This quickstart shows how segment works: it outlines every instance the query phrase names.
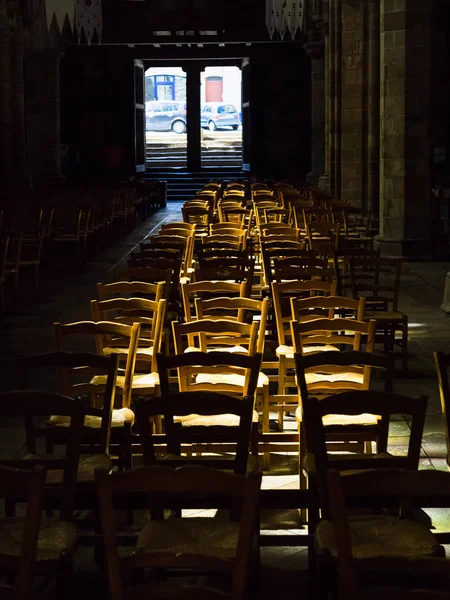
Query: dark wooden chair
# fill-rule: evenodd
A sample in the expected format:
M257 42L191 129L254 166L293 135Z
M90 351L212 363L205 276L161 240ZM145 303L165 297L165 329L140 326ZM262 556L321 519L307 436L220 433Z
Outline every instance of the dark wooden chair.
M5 503L18 495L26 501L26 514L21 520L21 534L16 538L9 534L8 527L12 523L7 519L0 521L0 530L2 539L6 541L9 537L10 544L2 544L0 562L0 575L6 578L5 582L0 582L0 596L6 600L28 600L33 597L33 578L37 562L38 548L41 525L41 513L43 505L46 471L44 467L36 465L30 470L22 470L4 467L0 467L0 497L4 498ZM13 583L7 581L12 577Z
M450 499L450 474L446 472L426 470L420 471L378 469L369 471L362 471L341 476L337 470L327 471L327 485L335 549L333 557L337 564L339 597L352 600L367 598L372 600L400 598L405 599L437 600L449 597L450 563L444 558L434 557L442 553L442 547L435 544L436 550L430 554L415 545L420 524L407 518L412 507L448 506ZM386 522L384 532L380 531L380 543L371 547L372 552L359 552L354 542L355 521L351 514L351 508L358 505L375 505L379 508L402 508L404 518L400 528L391 527L389 534ZM402 527L407 535L397 537L393 534ZM376 581L375 588L367 587L368 576L370 581ZM427 532L422 531L420 536L425 537ZM430 545L433 534L429 531ZM366 584L363 592L364 574ZM418 558L424 553L427 558ZM385 544L390 535L392 540Z
M398 310L402 263L401 259L382 257L374 257L369 259L365 257L361 259L355 258L349 258L350 272L354 298L366 297L366 311L365 318L376 320L378 332L382 333L382 339L386 351L391 351L395 343L400 346L403 372L407 372L408 350L408 315ZM400 332L400 338L396 338L396 332Z
M319 400L312 397L302 398L304 431L308 451L302 465L308 474L311 492L309 516L315 526L318 506L322 509L322 516L326 519L329 514L329 499L326 486L326 471L332 468L344 472L358 470L383 468L417 470L419 461L427 401L426 397L409 397L391 393L370 391L349 391ZM361 527L355 539L359 540L362 553L365 546L369 553L373 547L379 552L382 546L387 551L390 543L398 545L398 540L406 534L402 528L402 520L394 519L390 536L387 517L379 515L369 519L366 526L363 516L355 521L356 532ZM315 545L310 547L310 572L313 577L318 574L318 580L324 592L332 581L335 565L333 561L334 539L330 533L332 525L318 523L315 529ZM330 453L329 440L342 440L346 430L351 437L356 426L361 434L361 426L336 424L331 418L338 415L341 423L343 416L375 415L379 417L376 424L368 426L367 435L372 440L376 435L376 452L372 454L355 452L348 453L347 444L341 448L346 451ZM405 454L394 455L388 451L389 424L392 416L400 414L411 417L409 443ZM432 554L439 547L426 525L417 522L417 527L412 526L416 536L417 547L423 546L423 554ZM329 425L324 425L324 418L329 419Z
M137 599L145 597L196 600L217 600L221 599L244 600L251 594L252 584L250 577L257 583L258 573L257 566L258 552L255 548L255 537L259 530L259 517L258 510L261 473L251 473L246 477L203 467L190 466L176 469L154 466L123 473L116 473L109 475L105 472L97 472L98 494L106 552L106 560L111 600L121 600L124 596ZM188 506L207 505L212 508L218 505L234 508L239 507L239 518L236 522L223 518L185 518L150 521L139 534L135 553L128 557L121 557L118 550L117 533L114 508L121 497L126 498L127 506L132 505L132 493L144 493L149 507L156 505L160 508L180 508ZM149 568L158 570L165 569L182 569L186 575L199 572L220 574L230 580L231 591L212 590L170 581L140 580L132 590L130 583L132 575Z
M0 461L0 466L31 469L36 465L46 466L45 490L43 507L48 510L59 510L60 520L51 519L43 521L40 526L36 560L34 570L35 575L56 574L58 596L67 596L73 579L72 564L78 536L78 529L73 521L73 513L83 425L86 413L86 407L84 403L56 393L33 390L16 390L0 394L0 419L23 418L25 423L27 454L21 458ZM42 420L51 414L59 414L70 419L70 424L67 429L67 442L63 454L39 456L34 431L38 426L41 430ZM26 495L18 492L9 498L5 508L6 517L14 517L15 504L26 501ZM9 537L21 539L23 532L23 522L19 519L14 519L9 530ZM1 555L8 555L8 547L12 549L14 544L5 541L5 548L1 550Z

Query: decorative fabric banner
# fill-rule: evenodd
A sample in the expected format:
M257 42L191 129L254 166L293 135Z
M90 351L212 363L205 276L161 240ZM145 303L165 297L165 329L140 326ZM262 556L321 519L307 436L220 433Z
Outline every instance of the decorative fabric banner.
M75 13L76 17L76 28L79 45L81 42L81 36L83 31L89 45L90 45L95 31L97 32L99 43L101 43L102 29L102 7L101 0L76 0L76 9Z
M305 0L266 0L266 25L271 39L277 30L282 40L284 38L288 29L293 40L298 30L303 28L304 18Z
M45 0L46 17L48 29L50 28L54 16L55 16L60 31L62 31L66 17L68 18L72 31L74 26L74 15L75 13L74 0Z

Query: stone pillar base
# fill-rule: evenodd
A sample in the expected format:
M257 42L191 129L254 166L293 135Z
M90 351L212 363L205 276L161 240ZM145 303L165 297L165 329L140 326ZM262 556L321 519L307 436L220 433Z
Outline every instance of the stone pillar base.
M374 248L380 250L382 256L397 257L412 260L429 260L432 258L431 245L431 241L428 239L401 239L387 238L381 235L377 235L374 239Z
M319 177L318 182L318 187L323 190L329 192L330 192L330 178L328 174L323 174Z

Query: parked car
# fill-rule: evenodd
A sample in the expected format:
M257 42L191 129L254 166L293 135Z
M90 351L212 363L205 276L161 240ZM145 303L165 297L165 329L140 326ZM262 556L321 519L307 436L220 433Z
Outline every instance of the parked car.
M146 131L171 131L181 134L186 132L186 101L148 101L145 103L146 111Z
M206 128L212 131L224 127L232 127L233 130L237 130L241 123L239 113L233 104L212 102L210 103L205 103L201 110L201 127Z

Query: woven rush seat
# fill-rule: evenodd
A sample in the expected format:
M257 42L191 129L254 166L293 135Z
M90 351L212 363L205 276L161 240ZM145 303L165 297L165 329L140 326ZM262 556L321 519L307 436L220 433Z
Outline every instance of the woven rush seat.
M320 345L314 346L306 346L302 349L304 353L322 352L329 351L336 351L340 350L336 347L331 345ZM293 346L281 345L276 348L276 354L278 357L283 356L287 358L293 360L294 356L294 351Z
M211 374L201 373L197 375L195 380L198 384L202 383L221 384L229 384L238 386L243 387L245 383L245 376L237 374ZM258 375L257 387L261 387L259 386L269 385L269 380L268 376L261 372Z
M62 552L72 550L77 542L78 532L77 528L73 523L66 521L59 521L52 519L41 522L37 547L37 562L41 561L54 560L59 558ZM18 518L0 520L0 554L7 556L20 556L23 533L24 519Z
M248 349L242 346L224 346L211 348L207 348L206 352L212 352L216 351L237 353L246 354L248 353ZM202 350L199 348L191 346L188 346L185 351L186 353L195 352L199 352Z
M352 460L360 459L364 462L368 460L377 462L376 461L381 459L392 458L392 454L388 452L382 452L374 454L358 453L353 453L352 451L351 456ZM311 473L316 471L316 467L315 458L312 453L307 453L304 457L302 463L303 468L306 472ZM339 460L343 457L339 455L334 455L330 454L329 456L330 466L332 467L333 460ZM344 475L359 472L361 471L357 469L351 469L340 473ZM375 463L374 467L375 469L377 465Z
M95 470L98 469L110 471L112 469L113 465L111 458L105 454L95 454L97 455L83 456L80 457L77 474L77 482L93 482L95 478ZM63 471L57 469L47 470L46 479L46 484L61 484L63 481ZM40 458L43 459L42 454L41 456L30 454L24 455L24 460L28 460ZM45 459L60 459L61 457L57 455L46 455Z
M350 517L350 530L352 553L355 558L366 558L380 556L389 556L418 557L442 555L443 549L426 525L412 520L395 517L377 516ZM333 522L324 520L317 525L316 532L316 551L320 554L329 554L332 558L337 558Z
M144 375L138 374L133 375L133 379L132 386L133 390L136 389L141 392L150 391L154 390L155 386L159 385L159 377L157 373L149 373ZM106 376L100 375L92 378L90 383L99 387L106 384ZM123 388L125 383L125 376L118 376L116 382L117 387Z
M235 558L239 529L239 524L228 520L216 518L192 518L171 519L164 521L152 521L145 526L139 535L136 548L136 552L160 552L178 555L185 554L199 554L212 557L231 560Z
M192 415L180 416L175 416L173 422L180 423L185 427L208 426L239 427L240 417L237 415L230 414L212 415L206 415L190 414ZM257 412L253 410L252 421L257 423L259 418Z
M325 415L323 418L323 422L324 426L339 425L351 425L370 426L377 425L379 421L379 416L366 413L356 415ZM301 409L300 406L296 408L295 416L298 423L302 421Z
M135 416L133 411L128 408L123 408L119 409L113 409L111 417L111 428L122 427L127 423L134 424ZM100 429L102 419L100 416L90 415L86 415L84 422L84 427L96 429ZM49 422L58 426L68 427L70 423L70 419L71 418L57 415L52 415L49 420Z
M103 349L103 354L106 355L114 354L127 355L128 353L128 348L120 347L107 347ZM139 347L137 350L137 356L142 355L150 357L153 356L153 345L152 347L144 348Z

